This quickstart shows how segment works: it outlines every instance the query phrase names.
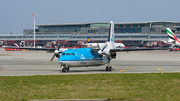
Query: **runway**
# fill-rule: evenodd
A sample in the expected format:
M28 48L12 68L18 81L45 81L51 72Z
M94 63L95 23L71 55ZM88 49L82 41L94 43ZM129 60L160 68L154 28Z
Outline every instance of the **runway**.
M95 67L76 67L70 68L70 71L65 73L61 72L62 69L59 64L56 57L53 62L50 62L51 57L52 59L53 53L47 53L44 51L6 51L2 48L0 48L0 76L19 76L38 75L57 75L78 74L84 74L105 73L122 73L121 70L122 70L126 71L123 73L158 73L162 72L158 70L158 68L162 69L164 73L169 72L180 72L180 52L169 52L165 50L165 51L159 50L161 51L145 51L131 52L127 53L125 52L121 52L117 53L117 58L112 60L111 63L112 68L113 66L113 70L110 72L105 71L105 69L106 65Z

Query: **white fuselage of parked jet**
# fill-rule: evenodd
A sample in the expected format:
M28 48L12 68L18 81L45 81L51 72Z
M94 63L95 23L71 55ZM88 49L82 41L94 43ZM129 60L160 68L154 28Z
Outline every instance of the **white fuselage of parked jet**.
M98 47L98 44L100 45L99 46L103 46L107 44L108 43L86 43L88 44L86 44L88 48L93 48ZM126 46L124 44L120 43L114 43L116 48L124 48Z

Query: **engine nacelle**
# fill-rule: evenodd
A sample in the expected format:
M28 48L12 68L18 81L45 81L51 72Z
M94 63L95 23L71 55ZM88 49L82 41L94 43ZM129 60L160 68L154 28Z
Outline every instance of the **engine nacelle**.
M58 54L54 55L58 58L60 58L60 54Z
M111 52L111 57L112 59L116 59L116 53L114 51L112 54Z

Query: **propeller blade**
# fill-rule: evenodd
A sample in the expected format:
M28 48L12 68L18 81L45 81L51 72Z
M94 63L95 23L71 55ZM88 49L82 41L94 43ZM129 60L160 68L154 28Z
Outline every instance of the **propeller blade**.
M93 60L100 54L98 54L91 60Z
M100 57L101 59L101 64L102 62L102 57Z
M60 49L61 45L58 45L58 51Z
M98 49L100 50L99 44L97 42Z
M54 58L56 54L54 54L50 61L51 61L51 63Z
M103 47L102 52L107 46L107 44Z

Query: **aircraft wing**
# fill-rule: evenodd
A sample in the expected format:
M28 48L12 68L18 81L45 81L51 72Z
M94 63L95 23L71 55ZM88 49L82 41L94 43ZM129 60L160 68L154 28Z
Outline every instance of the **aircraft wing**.
M54 48L35 48L23 47L3 47L5 48L18 49L23 49L32 50L36 50L49 51L55 51Z
M141 49L135 48L124 48L120 49L110 49L110 52L122 52L135 51L142 51L155 50L168 50L170 48L139 48Z

